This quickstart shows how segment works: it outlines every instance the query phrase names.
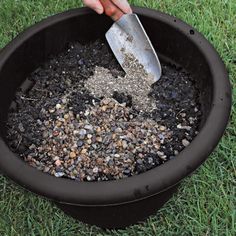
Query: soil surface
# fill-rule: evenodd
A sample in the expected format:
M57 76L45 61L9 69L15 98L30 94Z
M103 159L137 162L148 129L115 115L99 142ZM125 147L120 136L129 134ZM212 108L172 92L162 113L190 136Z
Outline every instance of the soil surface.
M196 136L201 116L198 90L190 74L181 69L169 64L162 63L163 74L160 80L152 85L138 62L134 61L133 66L126 76L106 44L99 40L84 46L78 43L71 44L67 50L56 57L51 58L35 71L27 79L31 89L22 89L17 92L15 100L16 105L14 110L9 111L8 128L8 139L10 148L31 166L57 177L64 177L82 181L102 181L119 179L142 173L160 165L177 156Z

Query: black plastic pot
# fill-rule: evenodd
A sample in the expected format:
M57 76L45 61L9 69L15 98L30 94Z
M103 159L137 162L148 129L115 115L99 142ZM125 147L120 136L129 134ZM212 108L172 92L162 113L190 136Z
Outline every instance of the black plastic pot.
M98 15L87 9L83 8L69 11L53 16L30 28L20 35L4 48L0 56L0 130L1 134L0 143L0 169L7 176L26 189L50 199L57 203L59 207L69 214L85 222L107 228L115 228L124 227L137 222L156 212L171 196L175 192L180 181L199 167L206 159L217 145L225 130L229 117L231 105L231 90L225 67L215 50L205 38L190 26L175 18L157 11L140 8L134 8L135 12L140 16L141 20L161 58L173 62L182 66L192 73L198 84L201 91L201 99L203 116L200 132L190 145L174 159L161 166L140 175L117 181L85 183L79 183L72 180L56 178L32 168L9 150L6 141L6 123L8 110L17 89L24 81L26 77L52 54L56 54L62 51L68 42L79 41L83 43L103 37L112 23L108 17Z

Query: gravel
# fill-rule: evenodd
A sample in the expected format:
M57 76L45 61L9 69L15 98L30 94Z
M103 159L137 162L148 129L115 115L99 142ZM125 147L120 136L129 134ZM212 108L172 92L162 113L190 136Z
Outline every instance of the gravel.
M9 111L8 128L8 134L7 138L11 149L30 165L46 173L59 177L69 178L78 181L103 181L121 179L145 172L177 157L182 150L189 145L197 133L201 115L201 107L199 103L199 92L190 74L182 69L162 62L163 75L159 81L152 85L148 76L136 60L130 58L125 62L130 63L130 72L126 76L103 41L99 40L87 45L76 43L70 45L68 49L56 57L52 58L34 72L27 79L32 85L28 91L19 90L16 95L14 109Z

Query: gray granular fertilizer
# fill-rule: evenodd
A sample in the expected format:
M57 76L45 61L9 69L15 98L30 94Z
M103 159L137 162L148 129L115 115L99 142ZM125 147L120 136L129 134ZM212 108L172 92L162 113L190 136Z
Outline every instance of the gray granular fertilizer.
M116 77L111 74L110 70L102 67L96 67L95 70L94 75L89 78L85 82L85 86L88 90L90 92L96 97L104 97L108 98L113 96L114 92L124 93L126 95L131 95L133 103L134 108L140 111L151 111L156 108L156 104L152 98L148 96L151 91L151 86L153 82L153 78L145 71L143 66L131 54L126 54L126 58L123 67L128 68L127 74L123 77L120 76Z

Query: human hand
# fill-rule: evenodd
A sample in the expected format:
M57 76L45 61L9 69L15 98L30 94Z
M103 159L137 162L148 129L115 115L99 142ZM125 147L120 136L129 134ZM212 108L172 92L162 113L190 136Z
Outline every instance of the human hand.
M89 7L96 11L99 14L101 14L105 12L105 14L109 16L115 21L119 20L123 14L128 14L132 13L132 10L127 0L83 0L84 4Z

